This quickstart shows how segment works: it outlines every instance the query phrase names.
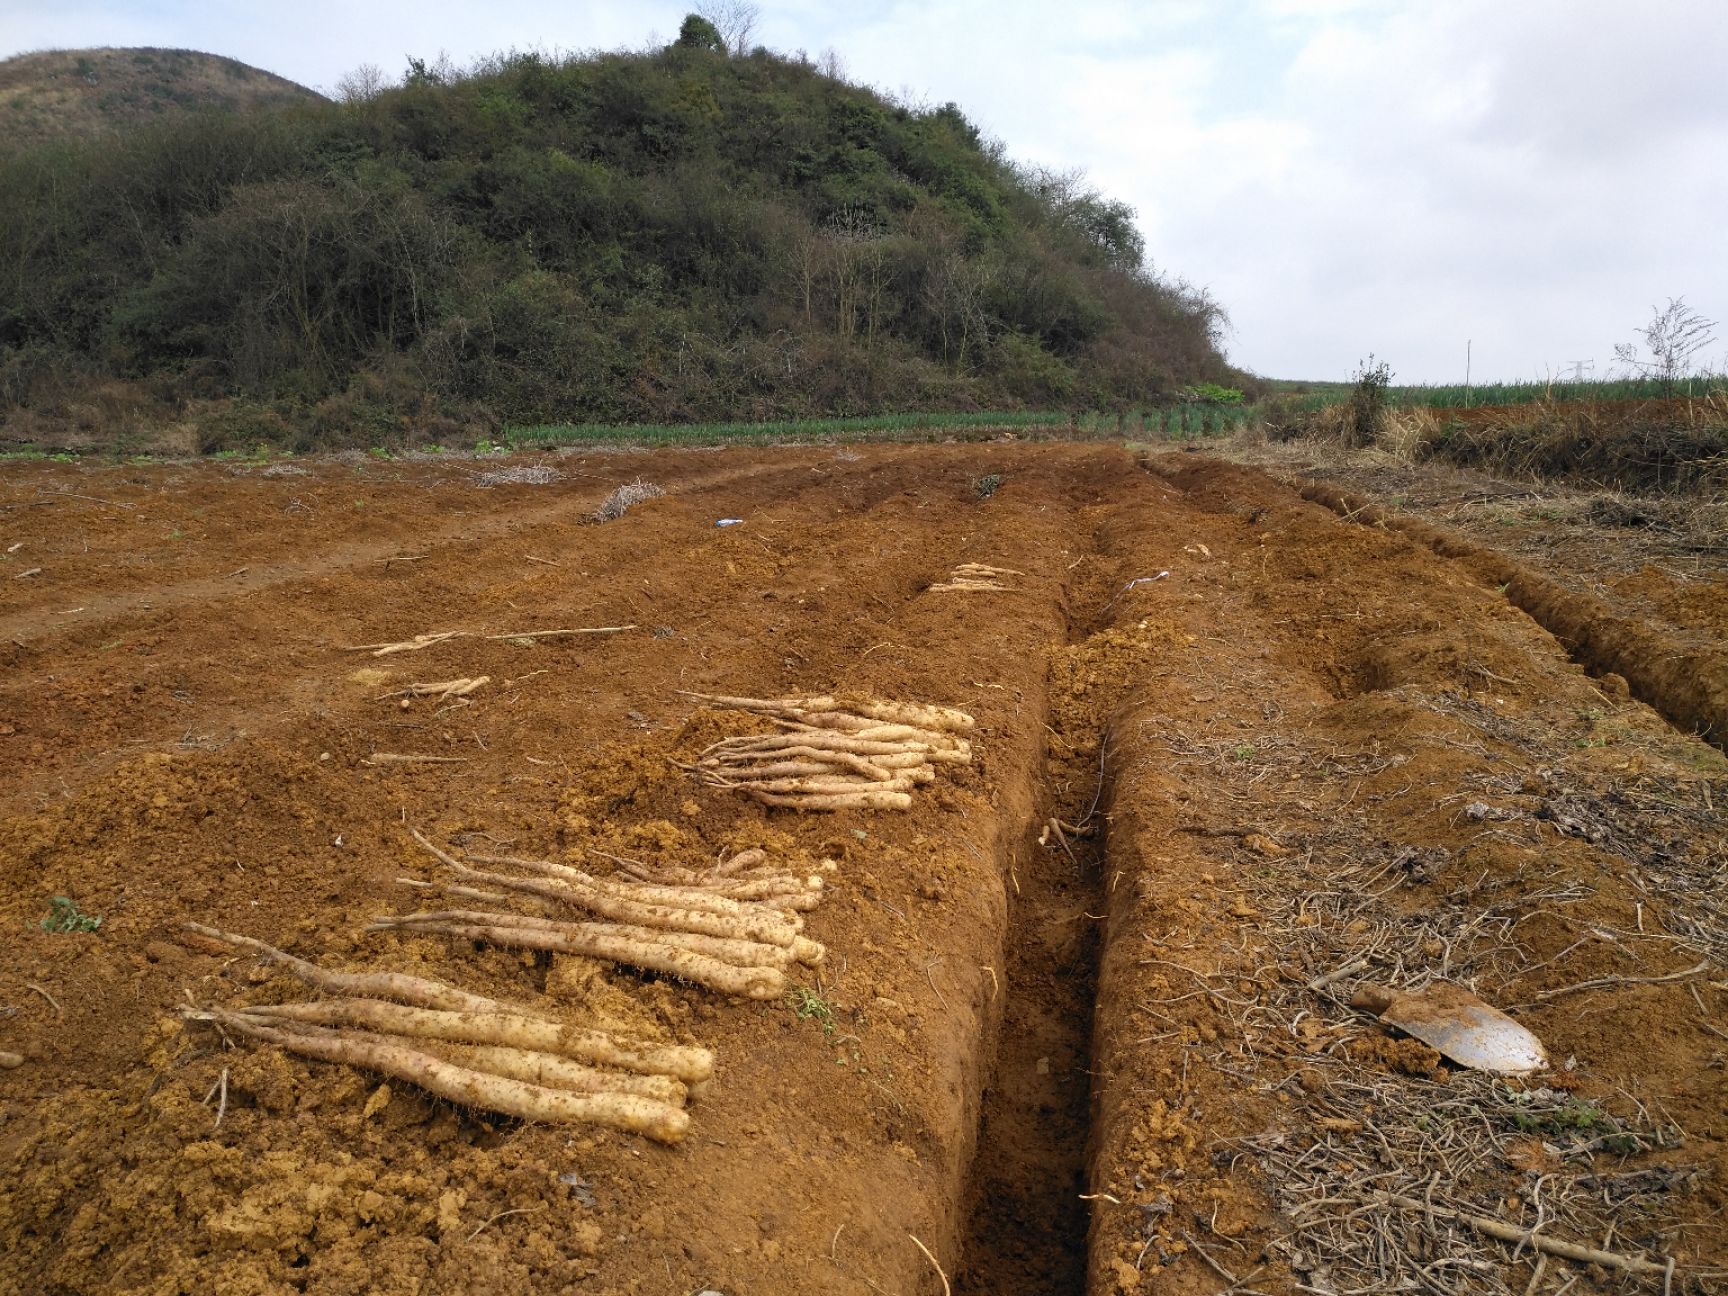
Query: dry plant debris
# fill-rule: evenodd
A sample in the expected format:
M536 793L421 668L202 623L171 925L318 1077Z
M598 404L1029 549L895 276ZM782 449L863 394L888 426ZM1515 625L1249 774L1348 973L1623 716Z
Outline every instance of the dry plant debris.
M1285 862L1240 874L1247 938L1278 972L1239 998L1227 978L1187 967L1178 944L1159 951L1193 977L1157 1009L1196 995L1209 999L1231 1028L1214 1046L1195 1046L1195 1061L1245 1079L1277 1058L1286 1077L1264 1081L1309 1118L1301 1125L1219 1145L1255 1155L1287 1230L1268 1247L1310 1290L1331 1293L1471 1291L1516 1296L1504 1267L1507 1248L1651 1278L1661 1290L1703 1290L1722 1273L1676 1270L1654 1225L1666 1196L1693 1188L1693 1179L1626 1160L1683 1146L1688 1136L1659 1107L1623 1091L1624 1111L1576 1098L1565 1070L1528 1080L1442 1067L1440 1055L1415 1040L1391 1039L1353 1008L1366 974L1407 994L1448 981L1508 986L1534 969L1516 937L1520 926L1588 898L1582 884L1518 885L1484 876L1462 883L1437 904L1409 911L1393 895L1425 863L1414 849L1368 845L1343 821L1303 842L1267 851L1256 832L1192 828L1203 835L1238 838L1257 854ZM1260 789L1296 767L1359 775L1397 763L1376 755L1320 750L1277 734L1257 735L1248 761L1227 741L1202 744L1174 727L1161 738L1174 770L1207 767L1220 781L1219 807L1259 805ZM1161 1221L1148 1219L1146 1248L1170 1247ZM1542 739L1527 730L1515 735L1536 750Z
M477 488L488 488L504 485L545 485L552 484L562 479L562 474L556 469L547 465L521 465L489 470L476 474L473 480Z
M256 940L198 924L187 925L198 934L257 954L332 997L316 1001L226 1009L192 1007L182 1011L188 1020L212 1023L225 1034L274 1044L303 1056L351 1065L409 1083L453 1103L532 1121L600 1123L672 1144L687 1132L690 1089L712 1075L713 1057L706 1049L633 1040L553 1021L527 1010L425 979L396 973L341 973L328 970Z
M801 810L910 809L912 788L934 782L937 765L970 763L970 742L959 735L974 728L974 718L952 708L872 699L839 699L828 696L790 697L772 700L684 693L713 708L746 711L774 721L784 732L737 736L714 743L701 753L693 769L708 786L740 790L763 804Z
M635 624L615 626L570 628L532 631L516 631L492 634L466 631L444 631L424 633L403 641L344 646L343 651L367 651L376 657L411 651L418 651L457 638L477 638L488 641L532 641L544 638L591 634L614 634L636 629Z
M1024 572L969 562L955 567L945 582L934 584L929 587L930 592L1006 592L1013 587L1000 583L1003 577L1024 576Z
M820 877L800 878L759 867L716 874L711 881L657 881L633 875L602 877L546 860L476 855L461 861L414 830L415 839L451 870L455 883L429 883L405 878L406 885L493 904L517 900L540 907L535 915L509 909L450 909L379 918L367 930L439 933L505 947L572 954L664 974L728 994L759 1000L777 999L787 991L786 970L795 964L818 965L826 954L821 944L803 937L800 910L813 907L821 892ZM575 909L590 917L580 921L546 916ZM471 867L471 862L514 869L517 873L492 872Z
M660 486L637 477L635 481L621 485L614 489L602 503L590 516L594 522L606 522L622 517L630 507L646 500L663 496L666 491Z

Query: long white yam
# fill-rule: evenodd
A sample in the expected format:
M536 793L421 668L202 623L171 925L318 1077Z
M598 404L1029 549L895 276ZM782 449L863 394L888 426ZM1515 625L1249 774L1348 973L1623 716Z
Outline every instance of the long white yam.
M666 974L725 993L758 1000L773 999L785 992L785 976L779 967L740 967L660 940L649 941L620 936L618 927L608 925L594 932L510 925L512 915L496 915L490 924L419 919L406 923L385 921L374 928L399 927L415 931L445 934L509 948L530 949L579 955Z
M610 893L553 878L527 879L480 872L461 867L460 876L555 900L617 922L647 927L758 941L789 947L803 925L797 915L753 905L751 911L730 914L628 901Z
M569 883L577 887L593 889L627 901L733 916L760 914L765 907L751 904L702 888L642 882L626 879L596 877L576 869L549 861L470 855L470 859L487 863L513 864Z
M603 1032L561 1024L529 1016L492 1012L455 1012L407 1007L370 999L341 999L309 1003L246 1008L247 1015L329 1026L349 1026L378 1032L461 1043L505 1046L558 1054L594 1065L647 1074L671 1075L690 1084L704 1080L712 1074L713 1056L707 1049L616 1038Z
M759 902L772 909L808 912L817 908L823 897L823 879L816 875L801 879L787 874L738 878L705 876L689 870L668 868L657 872L636 868L631 871L647 880L667 884L696 887L714 894L734 899Z
M807 912L815 909L822 899L823 891L819 877L803 880L788 877L736 883L729 886L716 886L716 893L736 899L759 902L771 908Z
M718 709L731 709L758 712L773 712L783 710L785 706L784 701L720 695L711 695L685 690L677 690L680 695L698 700Z
M495 1046L467 1046L462 1048L461 1060L481 1071L545 1087L580 1093L612 1093L633 1094L682 1107L688 1098L688 1088L683 1082L668 1076L635 1074L594 1068L548 1053Z
M887 742L924 745L933 749L952 750L969 750L969 740L950 733L904 724L893 723L889 724L874 724L857 731L855 736L859 741L874 742Z
M376 920L367 930L384 930L402 928L433 928L451 924L487 927L502 927L562 932L576 939L617 937L645 944L671 946L739 967L786 967L795 961L815 966L825 955L825 948L819 943L799 936L788 946L621 924L572 923L506 912L467 910L451 910L387 917Z
M825 729L800 729L791 732L730 738L721 740L704 749L701 758L750 759L778 752L841 752L866 757L873 757L901 754L914 749L914 745L906 742L863 740L847 733Z
M313 1029L281 1029L240 1014L212 1013L211 1018L228 1029L315 1059L351 1065L407 1082L454 1103L532 1121L555 1123L591 1122L638 1133L665 1143L678 1143L689 1129L688 1113L670 1104L638 1095L618 1093L580 1094L477 1071L367 1033L349 1034Z
M767 738L743 738L723 741L738 745L724 748L717 744L709 749L727 755L783 748L801 744L823 749L832 748L872 757L915 751L926 753L929 760L940 763L968 763L971 757L970 741L947 734L901 726L884 726L852 717L834 716L816 716L812 719L834 722L829 725L815 728L796 726L788 733ZM756 746L774 737L784 740L774 748ZM852 722L852 732L845 732L835 727L842 722Z
M465 992L436 981L397 973L344 973L327 970L258 940L189 921L187 928L206 937L256 953L279 965L307 984L334 993L387 1000L419 1007L456 1011L523 1011L498 1001Z
M972 716L956 709L932 705L886 701L872 698L840 698L828 695L784 698L772 700L699 694L685 691L683 695L696 698L718 708L743 710L773 715L796 715L849 714L887 723L897 723L950 732L961 732L974 728L976 722Z
M776 777L805 777L830 775L842 771L858 774L876 781L887 781L893 777L887 768L870 762L849 763L838 760L808 758L804 759L782 759L702 762L701 767L710 778L717 779L745 777L753 778ZM829 753L837 758L841 753Z
M854 809L893 810L905 810L910 808L911 796L904 792L886 792L880 791L840 793L798 796L773 793L746 786L743 790L761 803L772 806L798 809L802 811Z
M756 780L747 778L726 781L725 786L729 787L783 794L845 794L867 791L889 793L910 791L917 783L906 771L898 776L886 782L843 778L838 776Z
M933 705L896 702L873 699L836 700L834 708L847 710L886 723L903 724L946 732L964 732L974 728L977 721L970 715L956 709Z

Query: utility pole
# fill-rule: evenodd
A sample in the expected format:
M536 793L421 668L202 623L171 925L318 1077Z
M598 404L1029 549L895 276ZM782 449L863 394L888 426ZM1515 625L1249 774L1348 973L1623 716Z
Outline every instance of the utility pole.
M1471 360L1472 340L1467 339L1466 360L1465 403L1465 408L1470 408L1471 370Z

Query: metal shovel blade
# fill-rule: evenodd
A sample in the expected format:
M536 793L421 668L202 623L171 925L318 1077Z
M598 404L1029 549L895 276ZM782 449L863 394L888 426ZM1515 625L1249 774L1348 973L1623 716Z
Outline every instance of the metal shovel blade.
M1414 993L1373 986L1363 987L1352 1000L1354 1005L1378 1012L1382 1021L1424 1042L1460 1065L1480 1070L1515 1073L1545 1069L1549 1063L1541 1043L1529 1030L1462 988L1441 982Z

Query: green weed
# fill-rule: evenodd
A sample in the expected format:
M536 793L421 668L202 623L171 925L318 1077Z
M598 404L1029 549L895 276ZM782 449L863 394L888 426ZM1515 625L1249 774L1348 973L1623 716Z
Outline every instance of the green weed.
M799 1020L816 1020L826 1036L832 1037L836 1029L833 1004L816 991L807 986L795 986L787 991L788 1005Z
M98 930L102 922L102 917L84 914L70 897L56 896L51 899L49 916L40 921L40 927L46 931L58 933L93 932Z

